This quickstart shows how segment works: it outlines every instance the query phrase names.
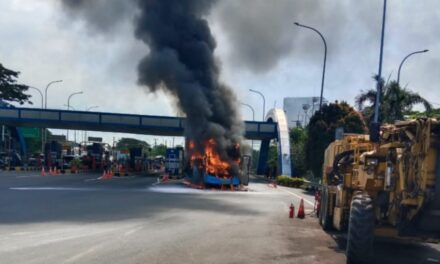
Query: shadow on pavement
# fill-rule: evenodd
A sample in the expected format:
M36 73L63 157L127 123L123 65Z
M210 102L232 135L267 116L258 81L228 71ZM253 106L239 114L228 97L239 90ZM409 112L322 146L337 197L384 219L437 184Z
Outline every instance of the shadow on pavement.
M136 218L150 218L161 213L168 211L172 214L184 214L185 210L199 211L235 215L257 215L263 212L250 209L248 205L249 199L256 199L255 196L232 196L227 199L221 199L216 195L208 195L193 193L166 193L152 192L147 189L155 181L149 180L136 179L127 181L89 182L77 181L76 185L71 184L71 180L62 181L59 177L56 184L38 184L34 182L24 186L38 187L43 186L51 186L56 188L62 186L74 189L72 190L16 190L3 187L0 193L0 224L9 224L32 223L59 221L92 222L103 221L115 221ZM85 187L90 188L85 190L80 189Z
M374 242L374 254L372 263L376 264L387 263L392 264L394 263L399 264L440 263L440 251L432 246L434 244L418 243L411 243L377 238ZM345 252L347 244L347 239L346 234L332 231L329 231L328 234L334 239L338 246L331 248L337 252Z

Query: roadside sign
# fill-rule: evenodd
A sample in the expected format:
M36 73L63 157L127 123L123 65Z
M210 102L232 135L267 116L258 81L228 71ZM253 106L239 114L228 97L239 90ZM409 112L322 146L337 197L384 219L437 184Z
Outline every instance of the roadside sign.
M52 135L48 138L52 141L62 142L66 141L66 136L64 135Z
M38 128L24 127L20 127L19 129L23 136L23 137L28 138L39 138L40 136L40 129Z
M88 141L91 142L97 142L101 143L102 141L102 137L88 137Z

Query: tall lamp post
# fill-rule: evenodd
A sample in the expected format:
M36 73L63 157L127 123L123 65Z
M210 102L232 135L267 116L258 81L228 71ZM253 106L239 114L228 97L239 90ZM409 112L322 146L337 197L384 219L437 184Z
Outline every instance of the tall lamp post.
M377 88L375 102L375 106L374 119L371 125L370 130L370 140L373 142L379 142L380 132L379 114L380 108L380 97L383 83L381 74L382 74L383 49L384 43L385 28L386 18L386 12L387 0L384 0L383 9L382 23L381 38L380 49L379 60L379 64L377 84Z
M262 121L266 120L265 119L265 96L260 92L256 90L250 89L249 90L249 91L260 95L262 97L263 101L263 108Z
M86 107L85 111L89 111L93 109L100 107L98 106L91 106L87 108ZM83 139L84 137L83 141L87 141L87 131L84 131L84 134Z
M254 108L250 105L242 102L240 102L240 104L249 108L252 112L252 121L255 121L255 112ZM254 143L253 145L253 140L251 140L251 146L253 152Z
M69 111L70 107L70 102L71 98L75 95L83 94L83 93L81 90L80 92L76 92L69 95L67 103L67 108ZM69 130L67 130L67 135L66 137L68 142L69 138Z
M48 83L45 89L45 109L47 109L48 89L52 84L62 82L62 80L54 80L56 81L52 81Z
M31 86L28 87L35 90L40 94L41 98L41 109L44 109L44 97L42 91L38 88ZM43 128L40 129L41 143L41 153L45 152L44 151L44 141L43 130L44 132Z
M404 63L410 56L421 53L425 53L429 51L430 50L426 49L424 50L416 51L409 54L402 60L399 66L397 80L397 82L400 86L400 74L402 66Z
M254 108L250 105L242 102L240 102L240 104L249 108L252 112L252 120L255 121L255 112Z
M59 83L63 81L61 80L54 80L56 81L52 81L47 84L45 90L45 109L47 109L47 105L48 93L48 89L51 85L55 83ZM44 129L44 142L48 141L47 140L47 136L46 129Z
M322 103L323 99L323 95L325 76L326 64L327 50L327 46L326 41L323 35L316 29L312 27L301 24L297 22L293 22L296 26L306 28L311 30L317 33L321 38L323 42L324 46L324 54L323 69L322 74L321 89L320 96L319 111L321 111Z

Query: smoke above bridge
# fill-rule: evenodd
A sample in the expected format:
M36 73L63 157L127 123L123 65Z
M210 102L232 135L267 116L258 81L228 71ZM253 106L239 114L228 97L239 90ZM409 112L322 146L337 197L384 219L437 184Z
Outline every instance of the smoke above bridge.
M214 54L216 43L207 21L204 17L208 15L215 1L207 0L203 1L195 0L141 0L133 2L139 11L135 19L135 37L145 43L149 49L149 53L141 59L138 68L138 83L153 92L163 89L177 98L179 108L186 114L185 135L194 145L193 151L203 153L208 142L222 160L232 164L237 160L237 147L242 142L243 125L236 108L237 102L234 94L231 89L219 80L220 69ZM90 11L83 9L89 7L89 1L63 0L64 6L70 10L89 15ZM94 16L90 14L85 20L90 21L99 29L107 30L106 23L101 21L106 16L95 16L100 21L95 21ZM121 2L115 1L97 1L103 5ZM236 170L233 165L230 170Z

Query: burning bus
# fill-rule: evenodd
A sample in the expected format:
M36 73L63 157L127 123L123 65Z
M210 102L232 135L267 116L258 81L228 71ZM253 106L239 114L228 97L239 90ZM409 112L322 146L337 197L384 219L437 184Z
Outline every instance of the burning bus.
M192 183L207 186L215 186L230 185L234 186L243 185L247 185L249 178L249 171L251 159L249 155L242 155L241 151L240 144L236 144L228 150L228 157L232 157L229 159L222 159L216 149L216 143L214 139L209 139L204 145L204 149L201 151L196 150L194 142L190 141L187 145L187 150L189 159L188 162L187 177Z

